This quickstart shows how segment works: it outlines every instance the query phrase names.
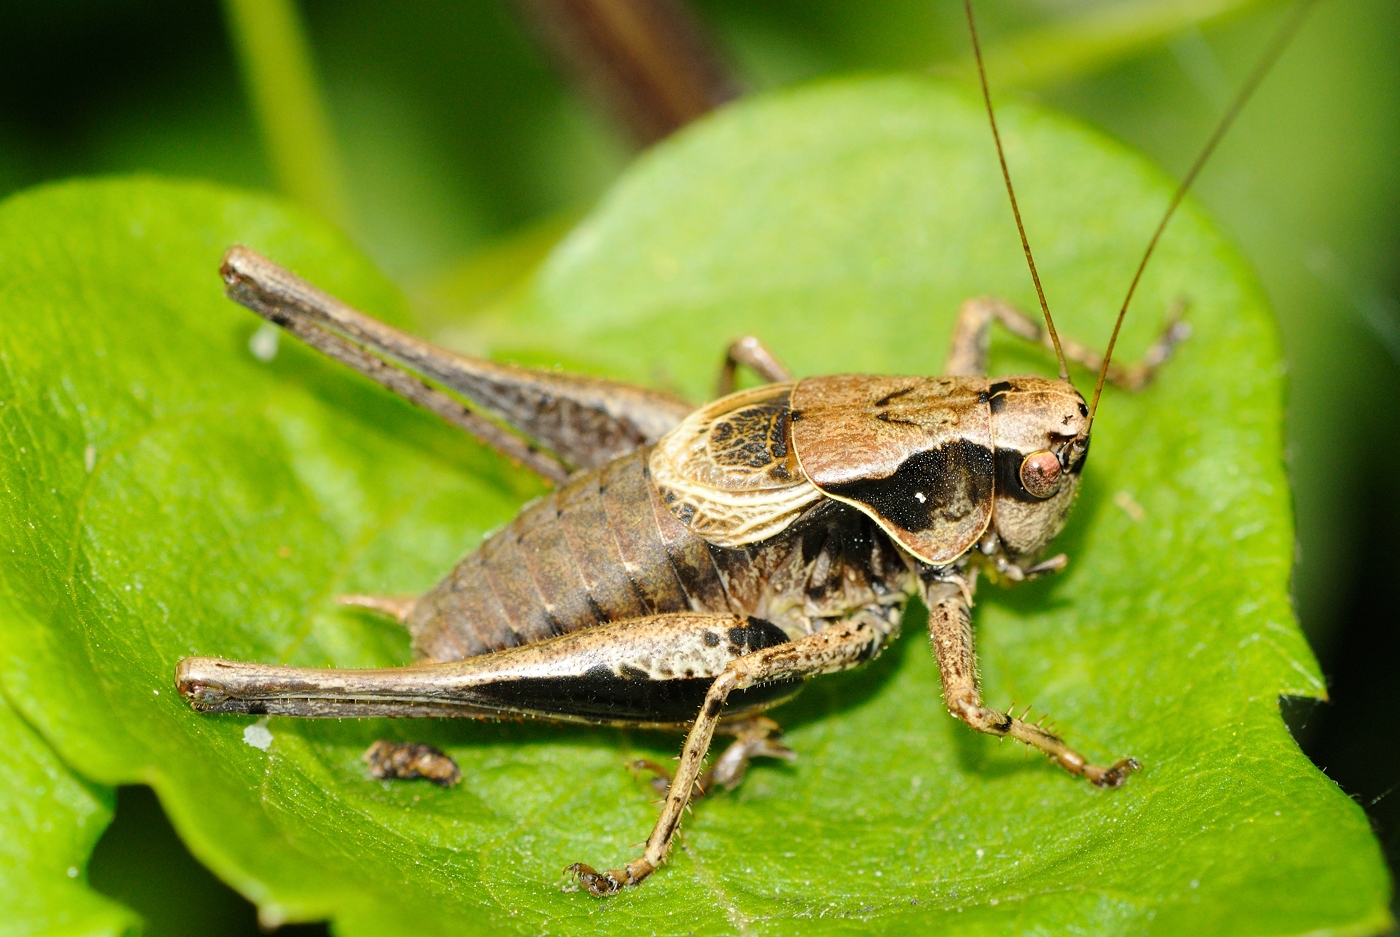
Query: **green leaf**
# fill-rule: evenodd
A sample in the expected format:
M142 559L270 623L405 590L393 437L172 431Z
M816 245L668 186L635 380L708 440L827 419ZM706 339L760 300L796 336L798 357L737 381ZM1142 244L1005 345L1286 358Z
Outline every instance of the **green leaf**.
M565 863L626 860L655 817L649 790L621 768L629 758L668 758L679 741L663 735L527 725L272 721L266 751L243 742L250 718L196 716L171 695L171 668L186 653L350 667L408 661L407 641L394 628L332 605L336 592L422 590L538 488L467 441L287 341L270 364L248 354L254 319L220 298L215 266L225 244L244 240L370 312L402 320L400 303L345 245L313 223L261 200L194 186L122 181L41 189L0 206L0 278L8 327L0 334L1 528L11 562L0 569L4 689L69 763L99 782L151 782L194 853L260 904L268 921L334 915L340 933L839 932L1372 933L1387 926L1388 878L1362 812L1298 752L1277 712L1279 694L1321 695L1322 684L1286 601L1292 536L1280 441L1282 382L1274 328L1255 282L1222 236L1189 204L1164 239L1124 333L1124 360L1147 346L1170 302L1187 295L1195 336L1144 395L1107 392L1080 503L1058 545L1073 557L1064 576L1007 590L983 586L977 612L985 689L992 703L1033 702L1091 757L1140 756L1145 769L1119 791L1102 792L955 723L942 708L936 672L911 611L905 636L869 668L819 681L777 714L800 761L756 767L739 790L698 805L672 862L644 886L603 903L555 888ZM960 300L991 292L1028 306L1033 299L978 101L939 84L890 79L832 84L742 103L650 153L552 256L511 318L494 318L482 340L532 361L561 361L704 395L726 339L754 331L799 372L937 372ZM1116 145L1044 111L1003 109L1008 155L1061 332L1100 345L1138 252L1170 195L1171 182ZM457 757L465 778L455 790L367 781L358 753L379 734L435 741ZM1053 369L1047 355L998 336L992 354L998 372Z
M282 191L344 226L351 219L341 179L340 161L324 106L308 42L295 5L289 0L225 0L225 11L243 79L244 90L257 117L265 150Z
M132 912L86 888L84 870L92 848L112 817L113 791L81 781L0 696L0 792L0 864L0 936L41 935L120 935L134 930L138 920Z
M996 76L997 87L1024 87L1064 82L1110 66L1184 32L1218 24L1278 0L1111 0L1085 9L991 45L986 51L985 62L988 74ZM955 63L936 66L939 73L962 77L971 74L976 65L969 54Z

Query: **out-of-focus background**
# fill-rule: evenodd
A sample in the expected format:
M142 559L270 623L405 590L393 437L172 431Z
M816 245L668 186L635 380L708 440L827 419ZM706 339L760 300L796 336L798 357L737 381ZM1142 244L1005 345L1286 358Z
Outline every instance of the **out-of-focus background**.
M642 149L725 99L856 71L917 71L971 80L966 27L956 0L394 0L52 0L0 4L0 194L74 175L150 172L280 192L338 223L416 303L422 332L448 342L516 282ZM1309 756L1368 811L1395 867L1400 854L1400 346L1400 7L1391 0L1322 0L1194 190L1251 259L1277 311L1289 368L1288 453L1298 521L1297 612L1329 678L1331 704L1283 704L1286 717ZM1180 176L1291 5L1261 0L987 0L979 5L992 86L1060 108L1128 142ZM256 932L254 909L198 866L175 838L149 790L129 787L91 865L91 882L144 915L150 934Z

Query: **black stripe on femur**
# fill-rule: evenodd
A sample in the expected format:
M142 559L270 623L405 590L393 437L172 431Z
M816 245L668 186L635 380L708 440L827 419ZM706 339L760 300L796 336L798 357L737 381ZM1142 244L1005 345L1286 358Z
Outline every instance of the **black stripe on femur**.
M652 679L644 671L629 669L629 675L623 675L601 665L582 674L518 679L472 688L472 698L485 706L511 711L580 718L599 722L630 721L682 724L695 719L714 680L713 676L670 679ZM731 712L770 705L793 694L797 688L794 681L783 681L736 691L730 694L726 708Z
M727 628L726 637L729 643L729 652L735 656L743 656L766 648L788 643L791 639L781 628L766 620L749 615L743 625Z
M982 508L993 493L993 457L989 447L964 439L954 439L938 447L916 453L905 460L893 474L887 477L826 486L824 490L835 496L869 506L880 517L904 530L915 532L929 529L939 522L957 521Z

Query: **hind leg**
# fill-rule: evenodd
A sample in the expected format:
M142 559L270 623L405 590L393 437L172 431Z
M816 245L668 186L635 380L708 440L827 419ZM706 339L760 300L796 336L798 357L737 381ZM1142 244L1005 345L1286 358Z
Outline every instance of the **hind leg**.
M229 297L296 336L305 343L446 420L502 454L556 483L562 483L575 468L596 468L661 437L692 411L692 405L670 395L615 381L546 370L517 367L455 354L363 314L245 247L235 246L226 253L221 269ZM527 438L521 438L423 380L425 377L452 390Z
M392 595L371 595L350 594L337 596L335 600L338 604L346 606L364 608L391 618L401 624L406 622L417 600L416 596Z

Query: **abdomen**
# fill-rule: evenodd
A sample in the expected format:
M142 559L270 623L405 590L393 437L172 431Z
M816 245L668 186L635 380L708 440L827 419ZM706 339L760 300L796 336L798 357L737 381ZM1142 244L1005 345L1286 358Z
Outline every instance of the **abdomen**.
M647 475L647 448L577 477L530 506L458 564L447 577L417 601L407 622L416 650L427 659L446 661L502 650L608 622L687 611L725 613L769 619L793 638L822 626L822 615L834 617L888 595L905 571L882 534L860 514L831 502L810 522L765 542L734 550L714 547L688 531L661 501Z

